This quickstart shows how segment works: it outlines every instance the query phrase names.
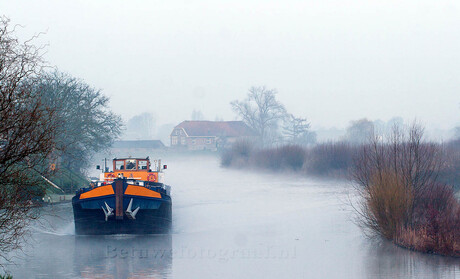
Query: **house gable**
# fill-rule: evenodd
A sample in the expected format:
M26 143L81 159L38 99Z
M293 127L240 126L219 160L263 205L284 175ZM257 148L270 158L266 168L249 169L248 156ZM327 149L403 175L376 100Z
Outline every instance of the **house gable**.
M215 151L220 148L227 146L232 142L236 141L239 138L254 138L258 135L242 121L183 121L172 130L171 135L171 146L185 148L189 150L211 150Z

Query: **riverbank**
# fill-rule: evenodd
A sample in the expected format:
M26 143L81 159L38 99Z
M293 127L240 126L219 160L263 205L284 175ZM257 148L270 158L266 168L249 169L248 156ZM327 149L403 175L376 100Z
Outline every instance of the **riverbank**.
M451 156L442 160L452 160L447 164L440 165L439 172L440 177L438 181L430 179L431 169L417 168L427 181L417 186L406 185L404 181L417 181L418 174L414 173L409 177L400 176L408 172L403 169L396 169L380 170L388 173L389 177L382 179L382 175L374 181L369 181L373 176L372 171L366 168L376 165L370 162L357 168L354 161L362 151L363 146L353 145L343 142L321 144L311 148L291 145L262 149L256 149L248 142L241 142L234 145L232 149L223 154L221 160L221 166L232 168L249 168L267 170L276 173L283 171L288 171L311 177L356 179L356 170L362 171L362 175L355 182L362 182L360 193L362 199L356 206L359 216L364 216L361 224L375 234L380 235L398 245L416 251L456 257L460 256L460 206L458 198L459 194L443 183L449 179L458 180L454 166L459 165L458 158ZM430 154L432 148L438 148L437 145L429 145L429 149L423 150L424 154ZM382 154L388 154L387 145L382 145ZM398 150L406 148L405 144L400 146ZM421 145L417 147L423 149L428 146ZM416 191L410 190L412 186L416 187ZM410 164L402 163L403 168ZM419 167L426 167L423 162ZM389 157L385 157L387 161L391 161ZM433 160L427 157L423 160Z
M70 194L49 194L51 195L46 195L44 198L44 203L47 204L52 204L67 203L71 202L71 200L74 195Z

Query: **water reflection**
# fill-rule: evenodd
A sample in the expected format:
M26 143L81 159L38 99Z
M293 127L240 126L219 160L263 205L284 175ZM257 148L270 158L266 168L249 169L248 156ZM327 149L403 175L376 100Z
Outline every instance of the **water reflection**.
M88 236L75 237L75 247L73 268L75 274L82 278L168 278L171 271L172 261L172 239L171 235L156 235L152 236L102 236L98 237Z
M52 234L40 234L34 236L37 240L25 250L20 260L16 257L17 265L8 266L8 270L17 278L138 278L170 278L172 263L172 235L131 236L79 236L69 235L59 236Z
M456 278L460 273L460 259L420 253L412 251L396 246L388 241L375 239L369 241L365 269L368 278L378 277L405 278Z

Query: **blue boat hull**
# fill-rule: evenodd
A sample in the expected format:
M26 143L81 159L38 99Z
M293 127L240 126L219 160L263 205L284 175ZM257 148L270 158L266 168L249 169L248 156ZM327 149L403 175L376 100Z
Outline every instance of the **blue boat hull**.
M170 232L172 220L172 205L170 196L165 193L161 193L161 198L155 198L132 195L125 195L124 192L128 184L123 180L123 191L116 191L115 182L113 184L114 194L105 196L86 199L80 199L79 193L72 199L75 227L76 234L83 235L133 234L161 234ZM139 208L133 219L127 212L130 202L133 211ZM107 207L113 209L113 214L107 217Z

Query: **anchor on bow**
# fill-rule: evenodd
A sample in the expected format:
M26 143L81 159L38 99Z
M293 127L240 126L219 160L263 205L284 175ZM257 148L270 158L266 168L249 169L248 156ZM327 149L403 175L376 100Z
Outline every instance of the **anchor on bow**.
M104 203L107 209L108 210L106 210L103 205L102 207L101 207L104 212L105 216L105 221L107 221L109 217L114 215L113 211L113 207L112 209L105 201Z
M133 200L132 197L130 201L127 209L126 212L125 212L128 217L128 218L133 219L135 219L135 217L140 208L141 207L137 207L133 212L132 209L132 204Z

